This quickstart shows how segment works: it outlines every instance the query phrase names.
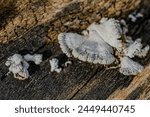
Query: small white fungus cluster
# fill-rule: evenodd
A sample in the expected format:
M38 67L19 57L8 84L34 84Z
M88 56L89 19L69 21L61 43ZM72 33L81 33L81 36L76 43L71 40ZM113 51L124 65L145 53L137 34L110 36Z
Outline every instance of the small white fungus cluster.
M59 60L56 58L52 58L54 59L49 60L51 67L51 72L55 72L54 71L58 73L60 73L62 70L62 68L59 68Z
M12 72L14 76L14 78L16 78L20 80L24 80L29 78L29 74L28 70L29 66L28 61L32 61L36 64L38 65L39 64L42 62L42 56L41 54L37 54L31 55L29 54L22 56L19 54L14 54L14 55L9 57L6 62L5 65L9 67L9 72Z
M27 61L31 61L35 63L37 65L39 65L42 61L42 55L40 54L33 54L35 55L26 54L24 57L25 60Z
M59 73L63 70L62 69L59 65L59 60L57 58L53 58L50 60L49 61L51 68L51 72L55 72ZM71 64L73 63L71 61L67 61L64 63L64 67L66 67Z
M107 65L112 64L116 59L114 55L115 53L119 53L117 55L120 61L119 70L119 71L125 75L135 75L143 70L144 67L130 58L132 58L136 56L141 57L145 57L149 50L149 46L147 44L147 46L143 48L143 46L141 43L141 39L136 39L138 40L133 41L131 37L125 35L128 31L126 24L126 23L123 19L120 23L119 21L113 18L107 19L109 18L101 18L103 19L99 22L101 23L94 23L89 26L86 31L83 31L83 35L80 35L76 33L62 33L58 35L58 38L60 46L63 52L69 57L73 56L78 59L82 61L85 61L93 63L97 63ZM123 29L122 29L120 24L124 25Z
M130 18L132 22L136 22L138 18L142 18L144 15L142 13L138 13L134 12L128 15L129 20Z

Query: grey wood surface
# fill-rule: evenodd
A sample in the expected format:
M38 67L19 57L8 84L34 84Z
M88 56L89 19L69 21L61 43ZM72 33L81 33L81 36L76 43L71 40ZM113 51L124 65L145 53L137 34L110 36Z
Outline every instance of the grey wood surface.
M17 38L16 41L11 42L8 44L0 45L0 79L1 77L0 86L0 99L32 99L91 99L107 99L115 91L119 89L126 88L130 85L134 78L133 76L125 76L119 73L117 69L106 69L106 67L98 64L96 65L80 61L76 59L72 58L67 58L62 52L57 42L53 43L48 43L43 39L47 34L47 25L41 24L31 29L27 32L21 37ZM12 74L5 76L9 69L5 65L6 59L10 56L16 53L24 54L29 53L41 53L44 55L44 59L42 63L38 66L37 66L30 62L29 74L30 72L30 78L24 81L20 81L16 79L14 79ZM143 44L150 44L150 7L146 6L140 6L142 7L138 10L143 12L145 18L141 18L135 23L130 22L132 21L127 20L129 27L129 33L135 38L141 37ZM50 70L49 59L54 57L58 57L60 61L60 65L63 67L63 71L59 74L55 73L51 73ZM145 90L139 86L129 95L128 95L126 99L138 99ZM136 58L136 60L146 66L150 63L150 52L145 59L140 59ZM67 60L71 60L73 64L66 67L64 67L64 62ZM144 87L149 89L149 83Z

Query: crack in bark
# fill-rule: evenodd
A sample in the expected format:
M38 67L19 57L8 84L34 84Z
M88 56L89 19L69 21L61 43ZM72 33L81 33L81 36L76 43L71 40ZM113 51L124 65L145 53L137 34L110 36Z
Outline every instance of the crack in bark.
M87 85L92 79L96 74L99 74L97 73L103 69L103 67L101 68L98 67L89 79L76 91L72 97L70 97L70 100L72 100L83 88L87 86ZM88 75L87 74L87 76L88 76Z

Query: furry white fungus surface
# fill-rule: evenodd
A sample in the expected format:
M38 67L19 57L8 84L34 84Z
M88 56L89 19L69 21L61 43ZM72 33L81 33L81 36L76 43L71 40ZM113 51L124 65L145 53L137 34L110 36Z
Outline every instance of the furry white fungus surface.
M142 71L144 67L138 63L130 59L136 56L141 57L145 57L147 54L149 50L149 46L148 45L143 48L143 46L141 43L141 39L136 39L138 40L133 41L131 37L126 35L128 31L128 26L127 26L125 21L123 20L119 22L119 21L113 18L107 19L109 18L102 18L100 22L101 23L94 23L89 26L86 30L82 32L82 35L75 33L60 33L58 36L59 43L62 50L68 57L73 57L77 58L82 61L85 61L93 63L97 63L107 65L112 64L118 58L119 58L120 64L120 68L119 70L122 74L127 75L135 75ZM114 53L118 53L117 56L119 57L115 58ZM123 28L121 28L121 23L123 26Z
M23 80L28 78L29 77L29 73L27 69L29 68L29 65L23 58L20 54L14 54L14 55L9 57L6 62L5 65L9 67L9 72L12 72L14 76L14 78L16 78L20 80Z
M62 69L63 68L59 68L59 60L56 58L52 58L54 59L49 60L51 67L51 72L55 72L54 71L58 73L60 73Z
M14 55L9 57L6 62L5 65L9 67L9 72L12 72L14 76L14 78L16 78L20 80L24 80L29 78L29 74L28 70L29 66L28 61L32 61L36 64L40 64L42 61L42 55L38 54L33 55L27 54L24 56L23 57L19 54L14 54Z

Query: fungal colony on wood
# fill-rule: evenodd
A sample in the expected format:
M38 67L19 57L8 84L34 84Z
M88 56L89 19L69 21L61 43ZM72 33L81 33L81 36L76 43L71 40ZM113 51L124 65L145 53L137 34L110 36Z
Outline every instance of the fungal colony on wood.
M115 63L119 64L115 67L119 67L119 72L125 75L135 75L142 71L144 68L141 64L132 60L132 58L136 57L142 58L146 56L149 50L149 45L143 47L142 42L141 44L141 39L139 38L134 41L133 41L131 37L126 35L128 31L128 29L125 21L124 20L118 21L113 18L107 19L109 18L102 18L100 22L91 24L87 29L82 32L82 34L72 33L60 33L58 36L59 43L62 50L68 57L73 57L77 58L82 61L85 61L96 64L109 65ZM29 78L29 74L28 70L29 66L28 61L32 61L33 62L37 65L41 63L42 61L42 55L40 54L36 54L32 55L28 54L22 56L19 54L13 54L15 55L9 57L6 62L5 65L9 67L9 71L8 73L12 72L13 73L15 78L22 80L28 79ZM51 72L55 72L59 73L63 70L59 66L59 60L56 58L52 58L54 59L49 60L49 62L51 66ZM72 63L71 62L71 61L66 61L65 66ZM123 27L120 26L122 25Z
M27 54L23 56L22 56L19 54L14 54L14 55L9 57L6 62L5 65L9 67L9 71L8 74L12 72L14 76L14 78L16 78L20 80L24 80L29 78L29 73L28 71L29 65L28 61L32 61L36 64L38 65L39 64L42 62L42 55L40 54L35 54L33 55Z
M83 31L83 34L71 33L60 33L58 36L59 43L62 50L68 57L73 57L77 58L82 61L85 61L97 64L97 63L105 65L109 65L117 61L121 64L118 65L119 69L120 72L125 75L135 75L142 71L144 67L140 64L139 63L132 60L131 58L134 58L135 56L142 57L140 58L145 57L149 50L149 46L148 45L143 48L143 46L141 43L141 39L136 39L134 42L131 37L125 35L128 30L127 27L123 21L121 22L113 18L107 19L109 18L102 18L100 22L91 24L87 29L87 30ZM122 29L121 26L122 22L124 26Z
M56 58L52 58L54 59L49 60L51 68L51 72L55 72L54 71L58 73L60 73L62 70L63 69L59 67L59 60Z

